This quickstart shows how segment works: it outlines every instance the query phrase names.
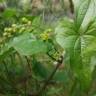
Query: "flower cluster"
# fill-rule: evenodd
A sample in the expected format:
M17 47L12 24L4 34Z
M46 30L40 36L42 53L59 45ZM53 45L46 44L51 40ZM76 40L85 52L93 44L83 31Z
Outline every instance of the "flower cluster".
M33 23L31 21L24 17L21 19L21 20L23 24L31 25Z
M46 30L42 33L40 35L41 39L45 41L48 41L46 40L50 39L50 34L51 36L52 29L48 29Z
M25 17L21 18L21 21L20 22L16 24L12 24L11 26L4 28L4 32L3 33L1 38L0 36L0 47L2 47L2 45L3 45L8 41L13 38L25 32L34 32L32 33L35 34L35 36L39 37L39 39L43 39L41 40L46 41L50 39L51 37L52 29L47 29L43 32L40 34L36 35L36 34L37 33L33 33L36 31L33 31L39 29L39 25L37 28L37 25L32 24L32 21L29 20Z
M19 24L13 24L9 27L4 28L4 32L3 33L1 38L0 36L0 47L2 47L6 41L11 40L9 39L15 36L17 36L21 34L30 28L31 28L32 22L26 18L24 16L21 20L21 23Z

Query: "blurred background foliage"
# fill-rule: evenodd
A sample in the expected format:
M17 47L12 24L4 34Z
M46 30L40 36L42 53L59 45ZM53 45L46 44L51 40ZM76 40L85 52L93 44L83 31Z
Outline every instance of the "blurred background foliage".
M68 16L73 17L72 13L71 15L72 7L71 9L72 4L70 4L70 1L72 0L10 0L12 1L8 0L0 0L0 32L1 34L3 30L2 28L7 25L8 26L10 26L11 23L16 23L14 22L19 21L20 17L25 16L25 15L28 16L41 16L43 21L43 22L47 21L47 23L54 24L52 23L56 22L57 19L62 17L64 16Z
M35 34L43 33L42 32L42 28L44 32L44 30L50 27L53 29L57 21L65 16L73 18L74 16L73 5L71 1L72 0L0 0L0 35L1 37L5 27L10 27L11 25L16 23L17 24L21 23L21 18L24 17L28 18L30 20L36 25L34 28L37 29L33 32L35 33L35 31L38 32L40 32ZM53 62L52 60L45 55L39 54L35 57L38 59L32 59L30 62L32 62L33 62L33 67L34 73L33 71L34 78L36 78L40 84L37 83L36 80L30 79L28 79L28 83L29 81L30 83L25 84L26 78L30 78L29 76L29 72L28 67L25 63L30 61L26 61L26 59L26 58L17 54L11 54L6 60L8 63L4 62L0 64L0 96L35 96L31 94L25 95L28 93L32 93L31 92L31 91L36 92L42 85L42 81L44 78L48 78L45 76L49 76L50 72L51 72L52 68L54 68ZM68 92L71 90L72 93L72 96L95 96L96 90L96 78L95 73L96 75L96 70L94 70L93 78L93 82L89 90L85 93L81 93L83 94L79 95L80 92L78 88L79 84L78 86L75 86L73 82L74 80L70 71L69 65L65 63L65 67L60 69L55 76L54 75L53 82L55 79L56 83L56 84L53 83L49 85L46 91L42 96L70 96L71 93ZM26 92L26 84L27 86L27 93L25 93L23 92ZM54 45L57 47L58 49L58 45ZM62 54L62 49L60 49L60 50ZM67 57L65 61L67 61L68 58ZM20 95L16 94L18 93L22 94ZM75 89L77 90L72 90L70 89ZM40 27L38 30L38 26ZM54 46L49 45L52 47ZM40 17L40 18L37 17L41 16ZM10 58L11 56L11 60ZM7 68L6 66L7 64ZM46 67L46 71L45 69Z

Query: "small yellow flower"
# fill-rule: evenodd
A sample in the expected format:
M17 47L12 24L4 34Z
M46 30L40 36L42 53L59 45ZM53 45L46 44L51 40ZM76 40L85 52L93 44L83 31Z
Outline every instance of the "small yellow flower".
M4 32L7 32L8 30L8 28L4 28Z
M5 28L4 31L5 32L12 32L12 28L10 26L9 28Z
M12 27L8 28L8 32L12 32L12 28L10 28Z
M5 32L4 31L3 36L7 36L8 34L9 33Z
M16 28L13 28L12 32L13 30L14 34L16 32Z
M28 21L29 20L25 17L24 17L21 19L23 23L27 23Z
M30 26L32 24L31 20L30 22L29 20L27 24Z
M46 32L45 32L40 35L40 36L42 40L48 40L49 38L49 36L50 34Z
M19 33L23 33L21 32L25 31L25 27L22 27L19 31Z
M52 29L48 28L50 29L47 29L47 32L52 32Z
M12 27L15 28L18 26L16 24L12 24Z
M57 60L58 60L59 54L60 53L56 52L53 54L53 57Z

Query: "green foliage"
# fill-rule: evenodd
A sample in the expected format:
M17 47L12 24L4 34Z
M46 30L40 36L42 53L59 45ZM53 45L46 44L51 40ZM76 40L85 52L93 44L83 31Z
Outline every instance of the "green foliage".
M15 51L17 51L21 54L27 56L28 56L42 52L46 52L47 51L47 47L44 43L44 42L40 40L36 40L36 38L30 33L26 33L18 37L15 37L13 41L14 42L10 42L12 43L8 46L14 47L13 48L17 50Z
M95 51L94 45L90 45L93 44L95 44L96 36L95 37L96 32L94 31L95 27L95 22L96 22L94 18L96 15L92 13L93 12L95 12L94 10L96 6L95 1L93 0L86 0L82 1L84 0L78 1L79 0L74 0L74 5L75 3L77 4L75 8L76 8L75 15L75 19L73 20L69 20L71 19L66 18L62 21L60 23L56 29L56 40L61 46L62 47L67 51L70 57L70 65L76 78L77 78L81 85L82 89L84 89L85 91L86 87L87 89L91 81L92 75L93 70L91 70L91 66L94 66L90 64L90 61L93 55L91 54L90 55L85 52L85 51L89 49L90 51L91 52ZM90 33L87 31L91 30L91 32ZM92 11L91 14L90 12L90 11ZM79 4L76 3L80 2L79 3ZM86 21L87 19L87 23ZM87 25L87 29L86 27ZM90 48L91 46L91 50ZM90 16L91 15L91 18Z
M16 10L14 9L9 9L5 10L2 14L2 16L5 18L11 18L15 16L16 16Z
M86 96L92 96L94 92L92 94L87 91L89 91L92 84L95 79L93 79L96 68L95 69L96 63L96 11L95 9L96 5L96 1L94 0L73 0L75 13L74 14L74 18L63 17L65 18L58 21L60 22L55 24L55 28L54 28L51 23L51 29L49 26L46 22L44 22L43 23L44 17L42 21L42 16L32 16L23 12L18 12L22 9L13 9L9 8L0 14L1 20L0 27L0 82L0 93L4 94L8 96L8 94L11 96L44 96L78 96L85 96L84 94L88 94ZM29 6L24 6L27 7Z

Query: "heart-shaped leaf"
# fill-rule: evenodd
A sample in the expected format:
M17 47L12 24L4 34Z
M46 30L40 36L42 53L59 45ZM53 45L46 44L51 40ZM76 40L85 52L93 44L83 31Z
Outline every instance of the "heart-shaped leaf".
M95 10L96 6L96 1L94 0L73 0L73 1L75 8L75 21L77 29L77 30L80 29L81 26L84 28L90 21L91 20L96 16L96 8Z
M38 40L33 36L34 35L30 33L26 33L22 35L14 38L12 42L10 44L11 48L12 47L21 54L26 56L35 54L43 52L43 53L47 51L47 47L45 43L43 41L39 40Z
M58 44L68 52L68 53L70 57L70 64L71 68L73 71L74 75L79 81L82 87L82 89L87 89L90 83L93 70L95 65L92 65L91 61L93 56L93 54L90 54L89 56L88 52L90 51L90 53L94 52L95 49L96 51L96 46L93 45L96 43L96 33L95 29L96 21L95 19L96 15L94 9L95 11L95 5L96 5L94 0L74 0L74 4L78 4L74 7L78 9L75 9L75 20L73 21L69 19L65 19L60 22L60 23L56 28L56 32L55 30L56 36L56 40ZM94 12L94 16L93 14ZM87 23L86 21L87 19ZM90 12L91 11L93 12Z

